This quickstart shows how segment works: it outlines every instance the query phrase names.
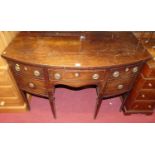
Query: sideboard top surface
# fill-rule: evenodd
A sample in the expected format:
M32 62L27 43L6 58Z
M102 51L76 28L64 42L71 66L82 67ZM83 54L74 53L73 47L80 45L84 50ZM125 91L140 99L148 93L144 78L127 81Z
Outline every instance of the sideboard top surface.
M131 32L101 32L96 32L20 32L17 36L6 49L2 56L6 58L30 64L45 65L56 67L87 67L85 68L94 67L104 67L120 65L129 64L149 59L152 57L143 46L142 46Z

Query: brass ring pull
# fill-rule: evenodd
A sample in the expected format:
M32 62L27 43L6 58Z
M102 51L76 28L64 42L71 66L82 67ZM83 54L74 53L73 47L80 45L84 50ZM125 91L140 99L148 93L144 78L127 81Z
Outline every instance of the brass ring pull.
M1 101L0 104L0 106L4 106L5 105L5 101Z
M138 66L134 67L132 71L133 71L133 73L139 72L138 71L138 67L136 67Z
M34 71L34 76L39 77L40 76L40 72L37 70Z
M57 80L61 79L61 75L59 73L55 73L54 76L56 80Z
M20 71L20 65L18 64L15 65L15 70L18 71Z
M118 86L117 88L120 90L123 89L124 86L121 84L119 85Z
M95 80L99 79L100 75L99 77L99 74L93 74L92 78Z
M113 77L116 77L114 78L119 77L120 74L119 71L115 71L113 74Z

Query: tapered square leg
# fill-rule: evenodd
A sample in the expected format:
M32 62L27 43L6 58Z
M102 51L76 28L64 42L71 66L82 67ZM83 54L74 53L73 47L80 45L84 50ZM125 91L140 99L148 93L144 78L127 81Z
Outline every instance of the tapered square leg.
M94 118L95 120L97 116L101 106L102 100L102 98L97 98L97 100L95 108Z
M56 120L56 116L55 103L55 98L54 98L52 93L49 93L49 100L51 108L53 115L53 116Z

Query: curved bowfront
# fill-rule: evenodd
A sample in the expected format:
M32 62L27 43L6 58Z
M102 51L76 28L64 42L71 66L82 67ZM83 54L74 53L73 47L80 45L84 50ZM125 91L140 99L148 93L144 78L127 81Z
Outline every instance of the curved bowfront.
M102 99L126 93L129 93L144 63L151 57L143 47L130 32L43 32L22 32L15 38L2 55L7 60L9 65L21 91L25 91L37 95L48 97L50 102L54 117L56 116L54 108L54 90L56 85L67 85L73 87L80 87L88 85L96 85L98 95L97 104L94 117L97 115Z

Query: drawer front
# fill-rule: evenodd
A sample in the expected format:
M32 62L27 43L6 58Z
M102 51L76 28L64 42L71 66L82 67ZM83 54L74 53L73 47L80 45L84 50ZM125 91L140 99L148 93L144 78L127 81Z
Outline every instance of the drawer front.
M0 86L0 97L12 97L17 95L12 86L10 85L6 85L8 86Z
M112 79L118 79L122 78L129 79L130 77L134 77L137 76L138 73L140 69L140 66L138 65L131 65L133 66L129 66L117 68L112 69L110 75L109 79L111 80Z
M155 69L151 69L147 71L148 72L143 75L146 77L154 78L155 76Z
M141 90L138 95L136 99L139 100L155 100L155 90Z
M152 66L150 65L154 63L154 62L152 59L151 62L146 63L143 69L143 73L144 77L154 78L155 76L155 66L154 68L152 67L153 65ZM152 63L152 61L153 61L153 62Z
M105 70L98 71L97 69L97 71L85 70L81 71L83 70L63 70L59 69L61 70L49 70L49 74L50 80L55 80L57 81L62 80L66 81L69 80L76 81L80 80L78 81L85 80L92 80L94 81L99 80L103 80L105 77Z
M43 79L44 79L43 68L39 67L32 66L30 65L26 65L18 63L13 62L9 62L9 63L11 66L15 74L21 74L30 76L34 78Z
M145 101L138 101L134 102L134 104L130 107L132 110L143 111L152 111L154 109L155 105L155 101L147 101L143 100Z
M23 100L19 99L21 98L15 97L0 97L0 107L10 106L14 106L23 105Z
M47 94L47 92L45 86L45 81L41 80L33 79L27 77L21 76L15 76L15 77L20 88L21 89L27 91L27 92L41 95L46 96Z
M146 79L145 83L144 84L143 89L155 89L155 80Z
M116 80L111 80L107 82L104 93L104 96L110 96L120 94L126 92L130 89L130 86L132 82L132 78L128 79L124 79Z

